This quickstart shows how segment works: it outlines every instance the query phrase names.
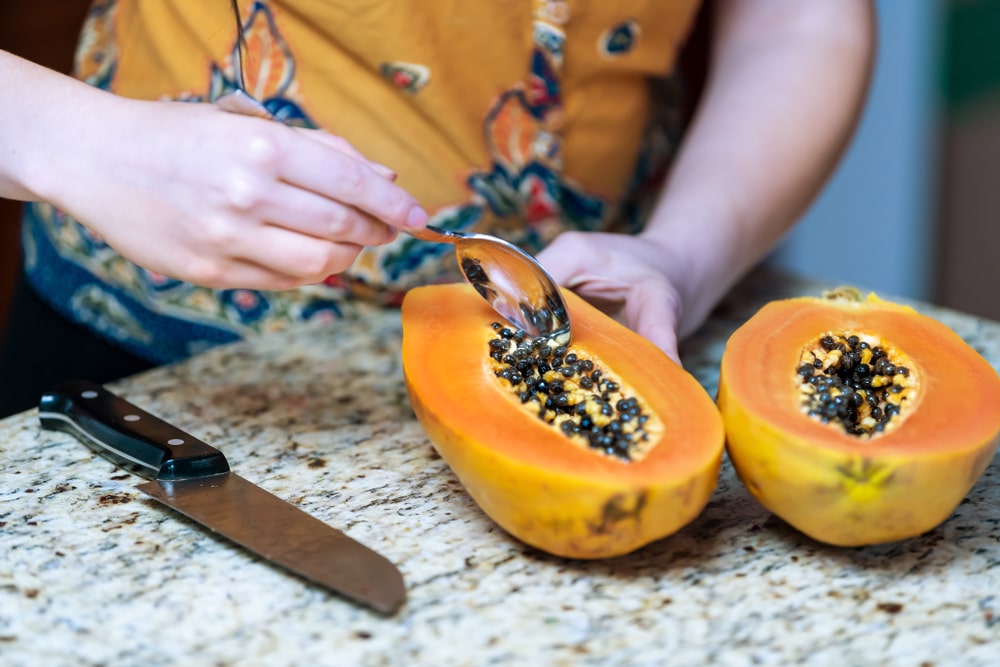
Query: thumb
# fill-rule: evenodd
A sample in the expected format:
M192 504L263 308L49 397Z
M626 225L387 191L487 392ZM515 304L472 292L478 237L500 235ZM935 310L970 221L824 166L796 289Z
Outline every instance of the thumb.
M370 160L345 139L321 129L296 128L310 138L358 160L366 163L381 175L391 181L395 181L397 176L394 170L380 163Z
M680 300L675 290L666 288L661 284L652 284L648 281L643 281L632 287L625 301L625 319L635 331L658 347L678 365L682 365L679 355L677 333L680 316Z
M566 286L579 282L573 279L585 272L592 263L590 259L592 250L583 239L577 237L574 232L565 232L557 237L537 254L536 258L558 284Z
M565 232L537 254L537 258L556 283L575 292L612 316L621 310L631 286L630 281L621 276L621 268L608 271L615 262L613 256L602 253L587 237L576 232Z

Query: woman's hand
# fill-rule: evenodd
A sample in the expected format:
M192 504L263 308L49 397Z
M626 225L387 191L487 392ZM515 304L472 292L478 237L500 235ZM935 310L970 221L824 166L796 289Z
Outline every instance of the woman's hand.
M679 363L677 344L679 332L686 333L683 322L682 291L667 274L677 275L680 280L686 273L670 256L670 250L645 237L620 234L591 232L566 232L557 237L548 247L539 253L538 258L557 282L573 291L652 342Z
M260 119L233 115L203 104L117 100L108 131L87 141L62 169L53 170L63 184L51 184L51 201L102 236L115 249L142 267L205 286L284 289L319 281L350 266L363 246L388 243L399 228L423 226L427 218L414 199L387 177L386 169L368 161L342 140L322 132L297 129Z
M90 228L124 256L147 269L204 286L282 289L318 282L349 267L363 246L382 244L394 239L397 229L422 227L428 218L411 195L395 184L390 171L365 159L345 141L324 132L298 129L261 119L224 112L209 104L139 101L116 97L0 52L0 84L31 78L33 87L22 110L2 112L7 128L0 137L15 142L4 173L0 173L0 194L48 201Z

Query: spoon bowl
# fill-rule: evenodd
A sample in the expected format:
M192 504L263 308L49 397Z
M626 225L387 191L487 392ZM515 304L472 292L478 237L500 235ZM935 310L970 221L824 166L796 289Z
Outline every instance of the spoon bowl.
M542 338L558 345L567 345L571 338L569 315L558 287L553 279L533 257L513 244L491 235L450 231L429 224L424 229L407 231L410 235L424 241L450 243L455 246L456 260L465 278L494 309L511 324L533 337Z

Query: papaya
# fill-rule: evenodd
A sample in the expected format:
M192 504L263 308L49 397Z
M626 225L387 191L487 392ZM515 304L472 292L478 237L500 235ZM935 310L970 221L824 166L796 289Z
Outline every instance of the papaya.
M717 401L727 432L727 452L741 481L761 504L796 529L823 543L848 547L892 542L920 535L945 521L981 476L996 451L1000 429L1000 377L993 367L949 327L914 308L843 288L822 296L777 300L765 305L729 337L722 357Z
M554 555L578 559L600 559L626 554L682 528L701 512L715 488L724 448L724 429L713 399L697 380L656 347L571 292L563 291L572 324L572 341L562 347L505 327L491 307L467 284L447 284L413 288L402 300L402 362L407 390L416 417L435 448L482 511L509 534L531 546Z

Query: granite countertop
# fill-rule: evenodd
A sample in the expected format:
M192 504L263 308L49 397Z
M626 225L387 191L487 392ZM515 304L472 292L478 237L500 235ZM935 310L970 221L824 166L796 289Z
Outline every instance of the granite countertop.
M40 430L35 409L0 422L0 662L4 665L658 665L822 664L995 665L1000 652L1000 458L995 460L950 520L922 537L888 545L849 549L824 546L794 531L757 504L725 461L716 492L700 517L679 532L625 557L590 563L543 555L509 537L478 509L431 446L410 410L401 376L399 312L383 311L333 325L315 325L227 347L111 385L121 395L223 450L236 472L373 548L398 564L408 585L408 602L389 618L345 601L261 561L146 497L134 488L140 480L96 456L69 435ZM768 299L820 292L824 286L762 270L747 279L683 348L684 363L714 396L721 349L730 332ZM1000 324L920 305L950 326L1000 368Z

